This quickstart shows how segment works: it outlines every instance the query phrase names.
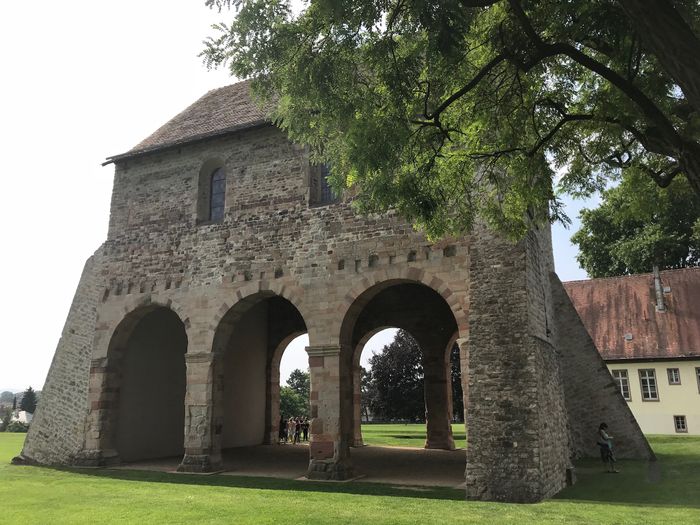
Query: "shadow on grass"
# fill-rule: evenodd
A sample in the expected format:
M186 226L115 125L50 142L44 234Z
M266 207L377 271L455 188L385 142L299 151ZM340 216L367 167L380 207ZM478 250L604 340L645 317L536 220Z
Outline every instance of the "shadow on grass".
M463 490L445 487L403 486L353 481L345 483L341 482L323 482L288 480L275 478L246 476L180 474L146 471L102 468L94 469L84 469L53 467L43 467L59 471L94 477L118 480L205 486L227 487L249 489L329 493L375 496L383 496L451 500L465 500L465 494Z
M700 482L700 468L698 455L673 455L672 457L659 455L657 461L653 462L629 460L623 460L618 463L619 474L606 473L600 460L587 459L576 462L577 482L574 486L566 488L556 495L554 499L575 502L582 502L620 504L637 504L649 506L700 508L700 498L697 493Z

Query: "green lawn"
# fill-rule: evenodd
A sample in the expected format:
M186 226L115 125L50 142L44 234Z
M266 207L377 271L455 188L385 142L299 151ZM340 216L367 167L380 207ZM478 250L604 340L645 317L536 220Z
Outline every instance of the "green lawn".
M367 483L321 483L227 476L200 476L105 470L67 470L9 465L9 459L20 450L24 435L3 433L0 437L0 523L32 524L91 523L232 523L315 523L361 523L384 524L464 523L525 524L529 523L588 524L604 523L627 524L667 523L674 525L700 523L700 437L652 437L651 442L659 457L655 468L649 469L645 462L623 461L621 475L605 475L597 461L585 461L578 466L579 483L561 493L554 499L533 505L501 504L463 501L461 491L446 489L415 490ZM409 435L398 427L395 436Z
M420 424L366 424L362 426L363 439L365 444L383 446L424 447L426 436L426 428L424 423ZM452 429L456 447L462 448L466 446L466 437L464 424L453 424Z

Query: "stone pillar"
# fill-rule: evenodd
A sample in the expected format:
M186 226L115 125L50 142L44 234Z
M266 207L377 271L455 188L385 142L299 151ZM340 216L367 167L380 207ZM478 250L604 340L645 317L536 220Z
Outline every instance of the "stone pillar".
M185 453L182 461L177 470L181 472L211 472L222 469L221 447L222 417L216 412L220 409L215 402L222 392L223 386L222 379L218 370L220 357L217 353L186 353L187 377L187 387L185 399L185 437L184 441Z
M361 349L355 352L356 356L353 356L352 371L352 408L353 412L352 431L350 446L355 447L359 447L364 446L361 427L362 419L361 392L361 388L362 370L360 364Z
M88 395L89 410L86 421L85 447L75 458L72 463L78 466L88 466L92 467L113 465L119 463L120 459L115 446L115 437L119 395L118 372L114 361L118 361L118 357L110 361L106 357L91 360Z
M451 379L446 366L444 354L424 348L423 353L424 383L424 390L426 411L427 433L425 448L453 450L455 446L451 428L449 399L451 388Z
M266 394L265 433L263 439L263 444L279 444L280 404L280 360L276 359L274 355L269 355L266 370Z
M548 327L552 325L552 306L548 275L552 252L546 241L546 231L532 232L516 244L508 241L477 225L472 234L470 246L470 303L468 365L469 374L467 418L468 438L466 475L467 497L471 499L519 502L535 502L554 495L566 485L567 470L570 465L566 415L563 390L559 373L560 363Z
M340 346L311 346L306 348L309 358L311 386L310 400L311 408L310 447L310 461L307 476L310 479L339 480L351 478L353 474L350 456L348 438L344 430L345 425L350 425L352 412L346 404L350 403L352 390L350 372L346 367L341 367ZM341 378L341 371L346 376Z

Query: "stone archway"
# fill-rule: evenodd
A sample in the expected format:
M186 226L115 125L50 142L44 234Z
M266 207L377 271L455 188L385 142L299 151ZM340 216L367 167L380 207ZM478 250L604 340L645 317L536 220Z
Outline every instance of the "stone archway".
M282 354L291 340L307 331L305 321L298 309L290 300L269 291L263 291L246 297L238 302L223 315L214 334L212 350L216 357L215 362L213 402L214 426L217 430L219 449L275 443L279 432L279 367Z
M111 398L98 400L95 407L98 412L104 429L101 439L100 450L114 461L133 461L183 455L184 449L184 406L186 386L185 358L188 342L185 325L178 315L165 305L150 303L128 313L115 329L110 340L107 352L107 365L102 371L103 396L111 394Z
M340 337L341 359L341 412L342 424L348 443L356 445L362 442L359 418L359 356L368 338L382 328L392 326L406 330L415 338L422 350L425 375L424 391L428 432L425 448L454 449L451 427L451 388L449 368L449 352L458 334L458 324L452 309L440 293L426 284L406 279L394 279L374 284L355 297L348 309L342 325Z

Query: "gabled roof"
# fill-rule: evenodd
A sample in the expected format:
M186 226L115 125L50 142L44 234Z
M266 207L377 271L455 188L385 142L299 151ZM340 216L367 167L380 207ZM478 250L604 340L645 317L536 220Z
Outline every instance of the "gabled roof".
M250 80L240 82L210 91L134 147L125 153L108 157L104 164L135 157L140 155L242 130L265 124L269 121L253 100L250 93Z
M564 286L582 320L603 358L607 360L622 359L645 359L700 357L700 267L660 272L661 287L666 290L663 294L665 311L657 311L654 278L653 273L617 277L565 282Z

